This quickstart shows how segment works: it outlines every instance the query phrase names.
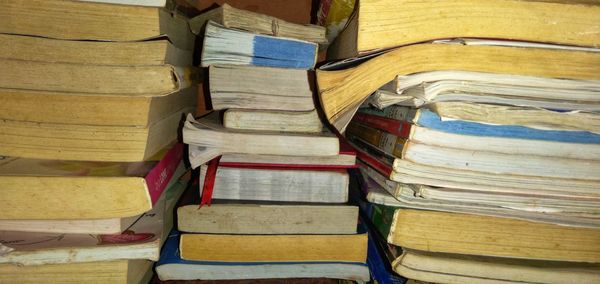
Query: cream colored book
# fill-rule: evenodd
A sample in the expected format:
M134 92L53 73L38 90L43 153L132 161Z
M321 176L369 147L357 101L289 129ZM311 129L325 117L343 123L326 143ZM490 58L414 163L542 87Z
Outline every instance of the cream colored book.
M494 284L501 283L546 283L550 284L573 283L596 283L600 281L600 266L596 264L569 262L543 261L491 257L436 253L404 249L402 255L393 262L393 270L405 277L435 283L453 283L457 284L468 283Z
M325 36L326 31L324 27L315 25L303 25L291 23L274 17L250 11L235 8L226 3L220 7L216 8L190 19L190 27L195 34L200 35L203 28L207 21L211 20L228 28L232 28L244 30L255 33L283 37L293 38L323 44L328 42Z
M350 18L344 30L339 34L337 39L328 50L328 57L334 59L347 58L383 49L440 39L461 37L480 38L500 38L533 42L545 42L578 46L600 46L600 26L597 22L597 16L600 12L600 5L595 1L558 1L506 0L492 2L479 0L452 0L443 2L432 0L418 1L368 0L359 2L355 12Z
M267 131L296 132L313 133L319 133L323 131L324 127L320 120L316 110L296 112L294 111L270 111L262 110L230 109L224 112L223 123L225 128Z

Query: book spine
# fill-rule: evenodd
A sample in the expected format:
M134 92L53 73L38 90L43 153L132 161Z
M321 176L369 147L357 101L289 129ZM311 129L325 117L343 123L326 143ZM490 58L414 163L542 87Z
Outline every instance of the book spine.
M347 134L357 137L377 148L383 152L390 155L397 157L402 157L403 149L406 143L407 139L373 128L360 124L356 122L351 122L347 129Z
M362 113L380 117L407 122L409 123L414 122L414 120L417 115L417 109L410 107L394 105L387 107L382 110L375 108L371 107L367 108L360 108L357 113Z
M389 118L363 113L357 113L353 119L358 122L370 127L379 129L402 138L409 139L412 124L404 121Z
M178 143L168 151L157 165L146 175L145 180L151 199L153 206L157 201L169 182L172 178L183 156L183 144Z
M357 158L373 168L380 173L387 177L390 177L393 171L393 170L392 166L383 162L374 156L362 149L357 149Z

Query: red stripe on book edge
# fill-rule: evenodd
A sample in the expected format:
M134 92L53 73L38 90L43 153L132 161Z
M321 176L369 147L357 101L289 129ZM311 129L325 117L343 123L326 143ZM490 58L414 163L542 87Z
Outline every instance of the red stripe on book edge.
M183 144L178 143L174 145L144 178L147 185L152 204L153 206L160 197L162 193L173 176L173 175L183 156Z
M377 116L363 113L357 113L353 119L367 126L379 129L400 137L408 139L410 134L410 131L412 124L407 122Z
M392 167L378 160L378 159L359 149L357 149L357 155L358 159L359 159L379 172L387 177L391 176L393 170Z
M256 163L234 162L224 162L218 165L222 167L237 168L264 169L289 170L340 170L352 168L358 168L358 164L350 165L324 165L290 164L266 163Z
M219 156L208 162L207 171L204 180L203 188L201 196L201 201L199 206L200 208L204 205L210 206L211 204L214 186L216 179L216 175L220 160L221 156Z

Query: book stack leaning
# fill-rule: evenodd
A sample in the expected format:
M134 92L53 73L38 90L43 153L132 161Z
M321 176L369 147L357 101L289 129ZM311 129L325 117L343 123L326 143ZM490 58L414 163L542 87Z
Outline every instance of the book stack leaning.
M390 49L355 62L333 63L316 72L321 102L329 121L343 131L358 151L363 199L359 201L388 255L393 270L405 277L423 281L445 283L504 283L508 282L549 283L600 283L600 114L600 27L597 22L600 6L589 2L498 1L491 5L489 1L360 1L348 25L328 51L332 58L364 55L377 50ZM428 25L414 25L427 18ZM459 15L433 18L428 15Z
M186 19L160 1L148 1L144 7L86 1L46 1L3 1L0 5L0 102L0 229L0 283L133 283L148 282L152 274L152 263L158 260L161 246L171 228L173 207L184 187L183 144L177 142L177 129L183 114L194 109L198 74L192 64L194 38Z
M319 41L324 40L323 27L290 24L268 16L241 10L225 5L191 20L203 37L201 65L207 68L213 112L201 118L188 117L183 129L183 139L189 146L189 158L193 168L200 167L201 206L193 202L177 209L178 231L172 231L156 269L160 280L207 280L317 278L349 279L363 282L369 280L369 271L366 265L367 236L363 229L357 229L358 207L347 205L349 179L347 168L355 166L355 153L340 146L340 139L323 127L315 109L310 69L314 68ZM279 33L270 34L275 26L280 27Z

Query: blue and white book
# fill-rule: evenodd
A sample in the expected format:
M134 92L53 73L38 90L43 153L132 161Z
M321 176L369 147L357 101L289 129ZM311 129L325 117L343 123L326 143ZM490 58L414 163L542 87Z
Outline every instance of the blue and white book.
M206 25L205 34L201 58L201 66L206 67L216 64L249 65L285 68L292 68L308 70L313 68L316 62L318 50L318 45L315 43L294 39L256 34L239 30L226 28L210 20Z
M180 232L173 230L164 245L161 254L159 261L156 266L156 271L160 280L226 280L249 279L294 278L322 278L345 279L352 280L362 283L369 281L370 277L369 273L369 269L366 263L313 262L223 262L201 261L189 261L181 259L179 248Z

